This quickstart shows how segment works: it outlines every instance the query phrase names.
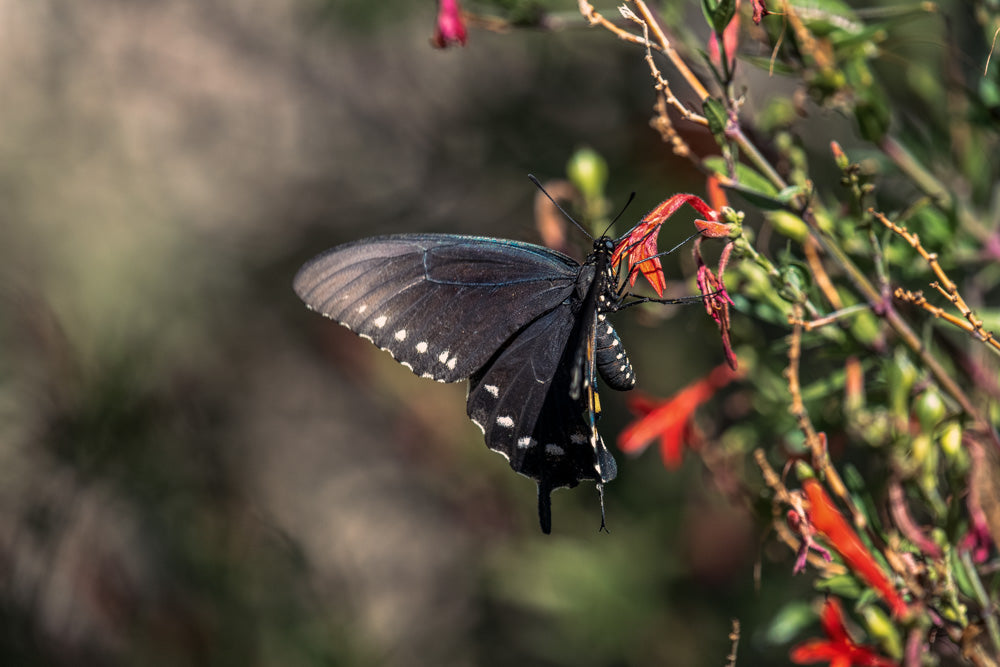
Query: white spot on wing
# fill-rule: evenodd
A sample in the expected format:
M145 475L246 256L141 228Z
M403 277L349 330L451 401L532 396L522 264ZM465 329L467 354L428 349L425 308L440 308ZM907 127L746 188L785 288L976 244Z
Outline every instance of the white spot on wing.
M452 370L456 367L457 359L457 357L451 357L447 362L447 367Z
M405 367L412 372L414 370L413 369L412 365L404 361L401 361L400 364Z
M362 304L358 307L357 311L359 314L363 314L367 309L368 308L367 304Z
M371 343L373 343L373 339L369 336L365 334L361 334L359 333L358 335L365 340L366 340Z
M498 386L494 385L484 385L484 389L489 393L495 398L499 396L499 390Z
M383 315L384 316L380 316L373 321L374 325L378 328L384 327L387 321L387 317Z
M445 350L445 351L441 353L438 357L439 362L443 364L448 362L448 356L450 352L449 350Z
M613 333L613 327L610 325L608 325L606 332L609 335Z
M485 434L485 430L483 426L476 420L470 417L470 421L475 425Z
M514 428L515 423L512 417L507 415L497 417L496 421L497 425L506 428Z
M562 456L566 453L561 446L554 444L547 444L545 447L546 454L553 456Z
M395 340L401 341L405 340L408 332L404 329L400 329L394 333Z
M588 440L588 436L583 433L574 433L570 435L570 439L573 444L585 444Z
M435 379L433 375L430 373L424 373L420 376L423 378L431 379Z
M627 368L627 366L623 365L619 367L620 372L625 372Z
M416 352L423 354L427 352L428 347L428 343L425 341L421 341L415 346Z
M517 441L517 447L524 449L533 446L533 441L532 437L528 436L522 436Z

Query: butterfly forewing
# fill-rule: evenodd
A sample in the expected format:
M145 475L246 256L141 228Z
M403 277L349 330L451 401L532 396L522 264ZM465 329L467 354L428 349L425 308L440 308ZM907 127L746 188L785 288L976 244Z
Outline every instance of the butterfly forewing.
M502 344L523 326L565 300L572 293L579 266L571 258L528 244L463 236L414 234L373 238L336 247L305 264L294 279L294 290L310 308L341 323L388 352L418 375L449 382L465 379L481 367Z

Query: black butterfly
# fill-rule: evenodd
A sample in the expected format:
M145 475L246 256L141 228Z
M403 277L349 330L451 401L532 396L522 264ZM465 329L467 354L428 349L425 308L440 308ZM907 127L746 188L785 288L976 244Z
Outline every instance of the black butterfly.
M602 528L603 524L603 484L616 478L617 466L596 429L600 406L595 384L597 372L612 389L629 390L635 385L635 375L617 334L605 315L643 300L629 301L611 260L616 242L607 236L598 239L583 265L564 254L533 244L492 238L437 234L403 234L365 239L335 247L306 263L294 278L294 289L308 307L342 324L387 352L415 374L443 382L470 381L466 408L470 418L484 433L487 446L507 458L514 470L537 481L540 524L545 534L551 530L550 492L555 488L576 486L582 480L594 480L602 494Z

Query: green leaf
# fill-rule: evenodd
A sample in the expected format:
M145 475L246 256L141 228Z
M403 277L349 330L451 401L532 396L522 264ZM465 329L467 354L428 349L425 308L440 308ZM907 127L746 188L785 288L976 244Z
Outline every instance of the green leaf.
M715 32L721 35L735 14L736 6L735 0L720 0L712 15L712 24Z
M702 0L701 7L706 23L709 27L714 29L713 22L713 16L718 5L718 0Z
M812 624L816 619L816 615L809 603L801 602L792 602L782 608L775 616L765 634L766 640L773 645L785 645L801 634L804 629Z
M774 199L778 194L777 189L762 175L750 166L737 162L735 179L741 186L760 195ZM729 176L726 163L721 157L713 156L705 159L704 164L714 172L725 177Z
M815 584L815 588L820 591L830 593L842 598L853 599L857 598L862 594L862 589L855 578L850 575L845 574L843 575L837 575L826 579L818 580Z
M703 102L703 112L708 122L708 127L721 145L725 142L725 133L728 122L728 115L723 104L716 99L709 97Z

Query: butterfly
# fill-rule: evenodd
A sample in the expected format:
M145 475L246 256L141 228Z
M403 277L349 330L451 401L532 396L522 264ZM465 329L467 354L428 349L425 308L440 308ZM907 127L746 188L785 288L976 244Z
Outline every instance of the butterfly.
M600 493L604 528L603 485L616 477L617 466L596 428L601 406L595 382L598 374L611 389L625 391L635 386L635 375L617 332L606 319L607 314L649 299L630 300L611 258L618 242L603 235L582 264L562 253L538 245L495 238L441 234L398 234L364 239L334 247L304 264L294 278L293 289L309 308L341 324L392 355L395 360L419 376L443 382L469 381L466 413L483 432L487 446L507 458L512 469L537 481L539 522L544 533L551 532L551 491L587 480L596 482Z

